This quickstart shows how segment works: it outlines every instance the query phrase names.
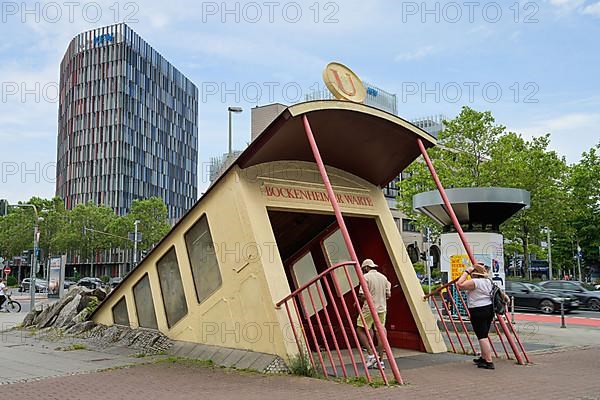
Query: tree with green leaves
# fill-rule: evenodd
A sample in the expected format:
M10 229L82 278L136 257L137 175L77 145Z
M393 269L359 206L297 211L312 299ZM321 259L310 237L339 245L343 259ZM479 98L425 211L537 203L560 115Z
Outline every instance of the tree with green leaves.
M572 234L571 255L576 251L577 243L581 247L584 261L586 265L600 265L600 142L587 152L583 153L580 161L572 166L568 181L568 186L571 197L571 217L569 221Z
M444 121L445 128L438 139L439 146L428 151L442 182L446 188L457 187L490 187L495 186L517 188L529 191L531 195L531 207L518 213L501 226L506 241L512 246L517 246L525 256L525 269L529 266L530 241L540 242L545 227L557 232L565 232L569 229L565 224L569 212L568 195L564 188L568 170L565 158L548 149L550 140L548 135L526 140L517 133L507 132L504 126L496 124L491 112L479 112L463 106L462 111L454 120ZM412 208L412 197L418 193L436 188L424 163L419 159L406 168L408 178L401 180L399 202L403 211L416 220L419 226L432 225L428 217L415 213Z
M485 163L489 158L495 145L505 130L504 126L496 124L490 111L480 112L465 106L454 120L443 121L445 129L439 133L438 146L428 150L429 155L433 162L440 179L446 188L486 186ZM440 228L427 217L414 211L412 207L412 200L415 194L436 189L428 169L420 157L408 167L403 175L408 177L399 183L400 195L399 199L400 207L410 218L414 219L419 228L427 226L431 229L434 237L439 236Z
M20 256L24 250L33 248L33 233L35 217L32 209L15 207L9 209L8 215L0 217L0 256L7 258L15 256Z
M490 159L486 162L484 170L486 186L496 186L516 188L527 190L531 196L531 206L521 211L503 224L501 228L504 235L508 240L520 240L526 269L529 267L530 242L539 242L545 239L544 229L549 228L555 232L564 232L568 229L564 224L569 211L568 202L568 194L564 187L567 176L568 168L565 159L553 151L549 150L550 138L549 134L528 140L515 133L511 132L502 136L495 144L490 154Z
M168 233L171 228L168 218L168 210L162 199L158 197L151 197L151 198L140 200L134 200L129 214L118 218L108 227L109 232L117 236L127 237L129 232L134 232L134 224L137 219L139 221L138 230L142 235L142 240L138 247L140 251L146 250L150 248L164 237ZM133 248L133 242L129 241L120 246L124 248Z
M103 205L99 206L91 202L86 204L78 204L66 214L66 222L51 240L56 251L64 253L71 250L79 250L82 257L89 259L100 250L110 249L113 245L114 240L106 235L96 233L93 231L106 232L108 228L113 222L117 218L112 209Z

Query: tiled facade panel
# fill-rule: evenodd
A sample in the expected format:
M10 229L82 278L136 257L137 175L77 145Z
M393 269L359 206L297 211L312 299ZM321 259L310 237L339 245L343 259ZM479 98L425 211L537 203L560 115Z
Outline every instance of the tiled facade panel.
M90 201L107 205L121 215L127 213L134 199L156 196L163 198L169 210L169 217L173 220L179 219L194 203L197 197L198 139L198 88L185 77L125 24L117 24L80 34L72 40L61 63L60 78L59 121L56 194L65 200L67 208Z

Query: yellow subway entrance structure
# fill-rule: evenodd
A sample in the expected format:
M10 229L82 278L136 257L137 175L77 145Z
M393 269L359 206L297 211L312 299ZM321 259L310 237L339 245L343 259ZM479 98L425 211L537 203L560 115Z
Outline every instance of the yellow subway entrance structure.
M354 323L361 315L357 298L358 288L365 285L357 260L372 258L392 284L392 295L388 303L387 336L370 337L370 345L379 340L384 345L394 379L402 381L390 348L404 348L433 353L447 351L436 321L427 302L381 189L421 154L420 144L425 148L435 146L435 139L423 130L396 116L362 104L347 101L329 100L301 103L288 107L267 127L209 188L193 207L110 294L93 315L94 322L159 330L171 339L280 355L284 360L302 354L327 375L369 375L356 336ZM380 370L383 380L388 381L384 371Z

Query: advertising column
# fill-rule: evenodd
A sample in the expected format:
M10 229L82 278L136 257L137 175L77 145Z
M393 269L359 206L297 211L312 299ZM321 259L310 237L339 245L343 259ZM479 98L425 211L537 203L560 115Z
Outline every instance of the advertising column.
M48 288L48 298L62 298L64 290L64 276L65 256L60 257L51 257L49 261Z
M505 288L504 254L503 249L503 236L498 233L476 232L466 232L465 234L477 261L484 264L487 268L491 278L497 285L503 289ZM446 233L441 235L441 271L448 273L449 281L458 278L462 273L466 267L470 265L469 259L457 233Z

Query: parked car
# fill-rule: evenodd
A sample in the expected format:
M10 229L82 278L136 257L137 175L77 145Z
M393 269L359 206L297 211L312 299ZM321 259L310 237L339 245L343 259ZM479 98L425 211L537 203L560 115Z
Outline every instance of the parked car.
M112 288L114 288L122 281L122 277L112 277L114 278L110 278L109 282L109 286Z
M98 278L92 277L85 277L80 279L77 283L78 286L82 286L91 289L101 288L103 286L103 282Z
M508 295L514 298L514 303L515 309L531 309L538 310L546 314L551 314L560 310L562 302L566 312L579 308L580 302L575 296L558 291L549 291L540 286L531 283L521 282L506 281L505 288Z
M587 307L594 311L600 311L600 292L592 290L593 287L589 286L582 282L578 281L552 280L554 281L549 281L541 282L540 285L546 289L551 290L559 290L559 291L571 294L578 298L582 307Z
M440 278L436 278L432 277L431 280L431 284L434 285L440 284L442 283L442 279ZM421 276L419 279L419 280L421 284L427 284L428 282L428 280L427 276Z
M47 292L48 288L48 284L46 280L36 279L35 282L35 291L38 292ZM29 292L30 288L30 282L31 282L30 278L26 278L21 281L21 282L20 286L18 290L20 292Z
M64 289L67 290L72 286L77 284L76 283L76 282L69 280L64 280L63 285Z

